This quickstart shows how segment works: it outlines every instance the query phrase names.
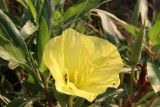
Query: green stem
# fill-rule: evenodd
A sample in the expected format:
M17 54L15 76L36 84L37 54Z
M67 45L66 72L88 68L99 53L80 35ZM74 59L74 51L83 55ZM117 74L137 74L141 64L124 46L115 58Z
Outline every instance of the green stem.
M39 70L39 69L31 54L30 55L30 56L34 70L35 71L34 74L35 74L34 77L36 74L35 80L36 78L38 82L43 89L44 93L46 97L46 99L48 103L49 107L53 107L52 99L51 98L49 94L48 85L48 84L43 77L43 76ZM37 79L37 77L38 77L38 78Z
M120 85L121 87L124 83L124 74L122 72L120 75Z
M68 103L68 107L73 107L73 96L69 96Z
M128 102L130 102L132 104L131 98L132 94L132 91L135 80L135 69L136 65L134 64L133 63L131 70L131 77L129 86L129 90L127 98L127 100L125 99L123 103L124 106L122 107L126 107Z
M133 65L131 71L131 77L129 91L130 89L129 94L131 92L134 84L136 80L135 77L135 69L136 65Z
M32 67L32 71L31 72L33 73L31 73L37 83L43 88L44 87L41 80L42 80L37 70L38 70L35 63L33 58L30 52L29 51L30 62Z
M131 70L131 74L132 82L133 83L136 81L135 76L135 69L136 65L133 65Z

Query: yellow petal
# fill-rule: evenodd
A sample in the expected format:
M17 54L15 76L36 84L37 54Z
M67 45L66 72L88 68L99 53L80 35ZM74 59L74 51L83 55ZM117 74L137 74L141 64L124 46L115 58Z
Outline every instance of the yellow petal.
M56 88L58 91L66 94L75 96L75 95L86 99L91 102L96 98L98 94L96 93L94 93L87 91L82 90L76 87L73 83L69 82L68 83L67 85L62 84L57 82L56 84Z
M98 38L99 37L88 36L81 34L76 31L72 29L66 29L68 30L64 31L62 35L57 37L50 40L45 49L44 52L43 56L44 62L49 69L54 78L56 82L56 89L60 92L85 98L86 99L91 102L92 101L100 94L104 92L109 87L117 87L119 84L119 75L118 75L121 70L123 66L123 64L120 56L116 47L112 44L109 41Z

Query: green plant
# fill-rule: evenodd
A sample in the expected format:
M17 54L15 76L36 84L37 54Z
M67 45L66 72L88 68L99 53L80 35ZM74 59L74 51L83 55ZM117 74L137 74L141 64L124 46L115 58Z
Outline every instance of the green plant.
M8 4L9 0L0 0L0 77L0 102L0 106L15 107L24 107L27 105L32 105L36 107L42 106L50 106L48 107L59 106L66 107L68 103L69 96L59 92L55 88L54 82L55 82L48 69L44 64L43 59L43 52L46 45L51 38L54 38L62 33L66 28L73 28L82 33L89 35L96 35L111 42L117 46L121 56L125 65L120 75L120 85L118 89L114 88L110 88L106 89L106 92L98 96L92 103L82 98L78 97L72 101L72 99L69 100L73 103L75 107L98 106L104 107L117 105L121 107L134 106L146 107L151 107L159 106L160 76L160 29L159 31L160 23L159 11L156 10L155 6L158 1L153 0L152 8L155 13L149 20L148 16L148 4L147 0L138 0L132 13L132 16L129 23L125 22L109 12L100 9L102 4L107 4L109 0L104 1L100 0L77 0L79 1L68 0L16 0L21 6L20 17L11 13ZM16 73L16 79L20 87L18 91L14 91L14 86L5 75L8 70ZM119 26L123 27L128 33L126 38L123 32L118 29Z

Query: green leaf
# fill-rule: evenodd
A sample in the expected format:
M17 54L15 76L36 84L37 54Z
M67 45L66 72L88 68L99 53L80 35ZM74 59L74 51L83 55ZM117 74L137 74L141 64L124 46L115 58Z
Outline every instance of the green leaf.
M116 21L130 33L134 36L138 36L137 35L139 31L139 29L134 26L123 21L118 18L114 15L108 12L98 9L92 9L91 12L102 12L112 18Z
M48 4L49 2L49 11L48 12L49 16L47 22L49 31L53 30L52 29L52 26L54 22L54 20L52 19L54 19L55 5L55 4L54 0L49 0Z
M18 48L13 45L9 40L0 35L0 57L8 61L9 61L9 65L11 66L8 66L12 69L16 68L20 63L26 63L25 56L24 56L22 51Z
M137 0L137 2L135 6L133 11L133 15L132 15L130 23L135 26L136 26L138 21L139 15L139 0Z
M74 103L74 107L82 107L83 103L85 102L85 99L81 98L77 98Z
M44 3L44 0L37 0L36 3L36 7L38 18L40 14L41 14ZM46 1L47 0L45 0L45 1Z
M54 88L54 93L55 97L60 105L62 106L60 107L67 107L68 102L68 98L67 95L60 93Z
M43 6L41 14L40 18L41 17L43 17L47 23L49 31L51 32L52 27L54 20L55 7L55 3L54 0L45 0Z
M142 97L137 103L136 101L136 105L139 105L145 103L143 102L147 102L147 100L151 98L151 96L152 98L154 94L155 94L153 90L148 92L143 96Z
M31 21L27 21L26 23L22 28L20 32L24 39L31 35L37 30L37 26L34 25Z
M1 46L7 44L9 42L11 42L3 36L2 35L0 32L0 44Z
M27 8L27 4L25 0L15 0L18 2L24 7L25 7L26 10Z
M64 0L55 0L55 5L58 5L62 2L64 2Z
M7 104L11 101L6 97L0 94L0 100L1 100ZM2 82L1 81L1 83L2 83ZM2 91L2 93L3 93L3 92Z
M27 3L32 14L35 22L39 21L38 20L38 17L37 12L34 5L33 4L31 0L27 0Z
M112 20L113 19L104 13L105 12L100 11L96 11L97 15L100 17L103 30L107 36L108 40L117 46L119 45L119 40L124 40L124 38L120 31L118 30L116 24L114 22L116 21Z
M40 70L41 68L43 72L44 68L44 66L42 58L43 54L43 49L44 51L45 46L49 40L50 38L50 34L49 33L47 24L44 18L42 16L40 23L39 30L38 43L37 41L38 47L38 61L40 66Z
M160 21L157 21L153 26L149 32L149 35L148 33L149 38L151 41L153 46L155 46L159 44L160 44L160 30L159 29L160 25Z
M155 54L156 58L160 58L160 45L157 45L153 47L152 50Z
M15 99L9 103L6 107L26 107L26 104L28 106L30 102L31 102L35 99L31 98L33 99L22 98L18 98L16 99ZM30 104L30 106L31 106L31 105Z
M105 102L108 98L108 102L112 101L110 100L113 99L114 95L116 95L119 91L118 89L117 92L115 88L107 88L106 91L107 92L105 92L102 94L101 94L96 98L95 103L100 103L98 104Z
M35 95L36 94L43 91L42 90L42 89L40 85L36 83L38 82L35 81L35 78L31 75L29 73L28 78L27 80L23 82L23 85L27 91L29 91L33 94Z
M151 107L159 107L160 105L160 97L155 98L152 102L151 100L151 103L148 105Z
M7 39L11 41L13 44L14 45L18 48L21 48L19 49L23 50L23 54L25 55L29 52L28 51L27 47L24 41L22 36L21 35L19 31L14 24L6 14L1 10L0 11L0 23L3 27L6 32L7 36Z
M104 93L99 95L96 99L94 103L92 103L94 107L95 106L98 105L98 107L111 107L109 106L114 107L112 104L115 102L113 101L119 99L124 98L125 95L126 97L126 91L128 90L125 90L122 88L117 89L117 90L114 88L107 88L106 92L104 92Z
M160 21L160 13L159 11L155 17L154 18L155 23L156 21Z
M77 18L78 18L82 15L94 8L99 4L100 0L83 0L83 1L79 3L74 5L67 10L64 14L64 21L65 23L71 20L76 17Z
M0 0L0 9L1 9L8 12L7 3L6 5L6 0Z
M19 64L25 65L25 66L29 67L29 65L31 65L29 57L29 53L26 45L24 40L23 39L23 38L19 31L14 24L10 19L4 12L0 10L0 27L2 28L2 32L0 36L1 38L0 45L1 49L1 53L0 53L2 58L6 60L10 61L9 65L16 65L15 67ZM28 65L24 64L27 63L28 63Z
M136 64L138 63L141 57L142 48L144 39L146 33L145 32L145 27L144 25L136 38L136 40L133 47L132 52L130 59L131 63Z
M148 78L154 91L156 92L160 91L160 62L156 61L151 61L153 62L148 62L147 65L148 74Z
M31 12L28 8L25 12L24 10L23 17L21 19L21 26L23 26L27 21L32 19L32 17L33 17Z

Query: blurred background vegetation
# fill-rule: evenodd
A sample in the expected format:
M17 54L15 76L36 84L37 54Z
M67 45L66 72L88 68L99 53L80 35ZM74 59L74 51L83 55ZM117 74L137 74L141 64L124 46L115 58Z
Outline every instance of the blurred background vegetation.
M56 91L54 87L54 80L51 76L48 70L43 64L42 57L43 49L50 38L60 35L62 31L67 28L71 27L82 33L89 35L95 35L101 38L108 40L117 46L125 64L125 67L120 75L121 83L118 89L113 89L111 88L107 89L105 93L100 95L92 104L81 98L75 99L74 107L85 107L89 106L96 107L129 107L133 106L140 107L160 107L160 99L159 95L160 87L160 32L159 28L160 26L160 15L159 10L160 0L146 0L148 4L142 9L148 8L148 11L141 11L141 13L146 14L149 22L151 23L150 26L142 22L139 13L139 0L0 0L0 74L0 106L15 107L47 107L57 106L67 107L67 100L68 96ZM115 32L111 33L105 30L105 24L108 23L106 19L98 14L99 11L91 10L95 8L106 11L117 17L127 23L124 23L114 17L107 15L113 20L118 32L121 32L123 39ZM135 74L133 75L137 82L132 81L132 74L131 70L133 70ZM130 86L131 83L134 86Z

